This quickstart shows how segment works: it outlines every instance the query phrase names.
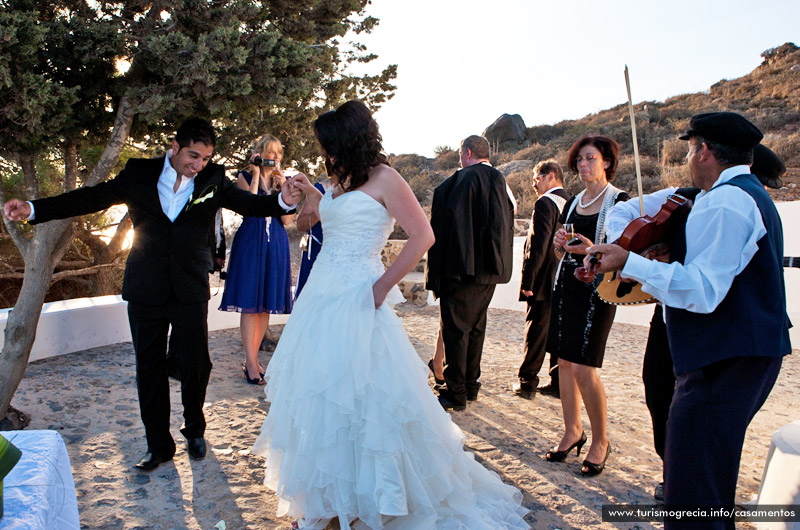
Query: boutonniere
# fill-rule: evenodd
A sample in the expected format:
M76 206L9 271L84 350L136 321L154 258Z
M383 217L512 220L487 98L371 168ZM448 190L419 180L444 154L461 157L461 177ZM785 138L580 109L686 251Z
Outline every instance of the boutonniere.
M199 204L213 197L217 190L216 185L212 185L207 187L201 192L199 197L192 201L188 203L185 210L187 211L194 205Z

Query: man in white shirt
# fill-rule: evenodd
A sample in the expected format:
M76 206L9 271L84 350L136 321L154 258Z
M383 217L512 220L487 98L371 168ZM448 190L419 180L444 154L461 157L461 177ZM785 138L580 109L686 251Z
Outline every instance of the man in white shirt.
M175 356L180 379L185 424L181 431L187 441L187 452L192 459L203 459L206 453L204 434L206 424L202 409L211 368L207 335L207 305L210 297L208 275L213 263L208 246L213 233L216 211L222 206L248 216L280 216L292 211L300 195L286 180L281 195L258 196L240 189L225 176L224 167L210 162L216 143L216 132L208 121L191 117L181 125L166 156L152 159L130 159L123 170L113 179L95 186L82 188L60 195L33 201L9 200L5 206L5 214L11 221L27 220L33 224L100 211L116 204L126 204L134 229L134 239L126 264L122 296L128 303L129 320L136 359L137 388L148 450L135 466L148 472L174 457L176 446L170 432L170 405L167 375L167 333L171 329L171 353Z
M745 428L766 399L780 370L782 357L790 352L782 263L783 248L782 229L776 208L756 177L749 173L753 150L763 136L753 124L736 113L716 112L693 116L689 130L680 138L689 142L687 161L694 185L701 189L686 223L685 238L673 243L671 263L648 260L613 244L590 246L585 264L589 266L589 255L599 252L598 272L621 270L623 275L641 282L643 290L657 297L666 306L666 323L676 376L675 394L668 418L664 464L664 499L667 506L733 508ZM665 529L684 527L734 529L733 518L715 521L682 519L665 521Z
M663 461L666 445L666 427L675 387L674 367L669 346L662 304L657 304L652 318L642 364L642 378L646 403L652 419L654 449ZM642 215L651 217L656 216L670 195L677 194L693 201L701 190L693 187L685 188L670 187L643 196L643 215L640 209L639 198L634 198L616 205L607 214L605 231L607 241L617 241L631 222ZM765 187L782 188L781 176L786 170L786 166L777 155L764 145L759 144L754 149L751 171ZM663 480L654 489L654 498L658 501L664 501L663 491L664 485Z

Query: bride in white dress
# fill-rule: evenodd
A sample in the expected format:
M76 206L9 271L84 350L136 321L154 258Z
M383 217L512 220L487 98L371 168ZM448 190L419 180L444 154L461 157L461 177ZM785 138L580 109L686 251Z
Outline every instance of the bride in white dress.
M396 285L434 242L430 224L405 180L385 162L377 125L364 104L353 100L317 118L314 131L325 152L329 173L336 186L323 196L305 180L297 183L319 213L324 231L325 242L267 368L265 394L271 405L253 452L266 458L265 484L279 496L278 516L291 515L299 528L323 529L336 517L341 528L372 529L477 529L526 528L520 492L475 461L472 453L463 451L465 437L436 400L427 383L427 371L390 304L402 298ZM392 266L384 271L380 254L396 220L410 237Z

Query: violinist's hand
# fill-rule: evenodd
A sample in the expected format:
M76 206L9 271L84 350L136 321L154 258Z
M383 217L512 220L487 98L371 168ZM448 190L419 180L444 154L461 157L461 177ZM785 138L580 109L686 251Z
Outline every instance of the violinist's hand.
M624 266L628 258L629 252L618 245L614 244L599 244L597 245L592 245L585 249L587 255L584 261L584 267L589 268L590 266L589 260L593 254L598 253L601 255L595 269L599 273L603 273L621 270Z
M568 245L564 246L567 252L578 254L583 254L587 253L587 248L593 245L592 241L586 237L576 232L576 236L581 242L572 245Z

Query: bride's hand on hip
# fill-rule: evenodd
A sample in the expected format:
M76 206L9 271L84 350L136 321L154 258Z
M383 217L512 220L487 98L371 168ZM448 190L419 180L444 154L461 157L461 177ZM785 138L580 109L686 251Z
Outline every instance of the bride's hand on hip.
M372 287L373 297L376 310L382 305L386 298L391 287L385 288L382 284L380 278Z

